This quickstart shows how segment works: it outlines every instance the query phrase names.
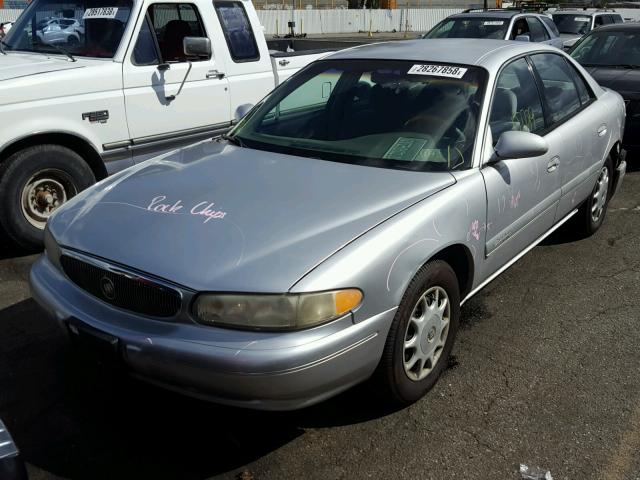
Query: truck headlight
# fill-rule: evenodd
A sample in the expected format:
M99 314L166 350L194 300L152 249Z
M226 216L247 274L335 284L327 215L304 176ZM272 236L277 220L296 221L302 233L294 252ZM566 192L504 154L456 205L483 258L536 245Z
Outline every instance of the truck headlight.
M345 289L325 292L297 294L200 294L193 305L193 314L198 322L209 325L253 329L276 330L294 330L307 328L325 323L340 317L358 307L362 301L363 295L359 289Z

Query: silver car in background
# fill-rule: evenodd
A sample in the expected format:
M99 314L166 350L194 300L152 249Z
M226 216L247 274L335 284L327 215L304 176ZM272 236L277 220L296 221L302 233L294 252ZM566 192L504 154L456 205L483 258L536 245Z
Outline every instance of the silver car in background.
M549 16L533 12L528 12L517 9L483 9L477 10L471 9L461 13L452 15L440 22L422 37L426 39L447 38L469 38L514 40L528 42L536 42L550 45L562 49L563 42L553 21Z
M89 342L142 379L195 396L244 407L280 410L306 407L370 378L389 400L402 405L416 401L432 387L446 365L459 326L461 305L570 217L584 234L594 233L603 222L609 198L620 183L626 167L620 147L625 107L619 94L600 88L582 67L556 48L532 43L457 39L385 43L344 50L308 66L275 90L243 118L227 138L199 143L125 170L83 192L59 209L48 222L45 236L46 252L34 265L30 277L33 296L76 342Z

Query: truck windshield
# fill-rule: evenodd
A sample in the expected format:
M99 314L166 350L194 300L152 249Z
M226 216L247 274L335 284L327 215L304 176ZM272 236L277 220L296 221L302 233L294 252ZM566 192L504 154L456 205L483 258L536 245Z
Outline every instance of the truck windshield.
M465 38L504 39L509 25L510 19L506 18L494 18L488 17L484 18L476 17L468 18L454 18L446 19L437 25L422 38Z
M60 54L61 50L74 56L82 56L104 58L112 58L120 43L132 9L133 0L34 0L19 18L7 35L3 43L5 51L21 51Z
M411 61L353 60L328 60L313 63L279 87L237 125L229 137L237 143L250 148L300 156L371 166L423 171L445 171L468 168L471 164L478 123L478 114L484 93L487 74L485 70L472 66Z
M553 14L553 20L561 34L569 34L584 35L590 31L591 23L591 17L589 16L572 14Z

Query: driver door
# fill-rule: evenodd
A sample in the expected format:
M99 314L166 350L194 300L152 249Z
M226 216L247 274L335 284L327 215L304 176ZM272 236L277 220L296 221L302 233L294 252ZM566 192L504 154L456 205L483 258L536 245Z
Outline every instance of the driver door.
M133 49L125 60L123 71L124 92L129 129L133 145L145 145L152 150L154 143L162 142L164 147L171 148L197 140L194 135L206 136L224 132L230 125L231 120L229 86L222 54L214 52L209 59L191 59L191 70L183 49L183 39L188 36L202 37L207 35L196 5L189 3L151 3L139 22ZM137 155L136 161L144 160L144 155ZM182 91L178 92L183 81ZM212 41L212 49L216 43Z
M485 249L487 276L494 272L531 244L553 225L561 190L558 145L558 139L545 137L549 145L549 152L538 157L501 160L484 166L481 170L485 182L487 197L486 242ZM512 130L543 134L546 127L542 103L529 61L525 58L520 58L507 65L499 74L492 102L489 131L494 145L502 133Z

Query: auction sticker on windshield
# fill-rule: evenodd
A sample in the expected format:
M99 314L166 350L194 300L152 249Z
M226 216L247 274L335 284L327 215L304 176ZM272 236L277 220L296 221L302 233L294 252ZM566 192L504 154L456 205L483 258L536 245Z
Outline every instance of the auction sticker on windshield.
M406 73L411 74L457 78L459 79L463 77L467 70L467 68L465 68L447 65L423 65L417 64L412 66L410 70Z
M117 7L99 7L97 8L90 8L86 10L83 15L83 19L115 19L118 9Z
M504 23L504 21L500 20L493 20L491 21L484 21L483 24L485 26L496 26L503 25Z

